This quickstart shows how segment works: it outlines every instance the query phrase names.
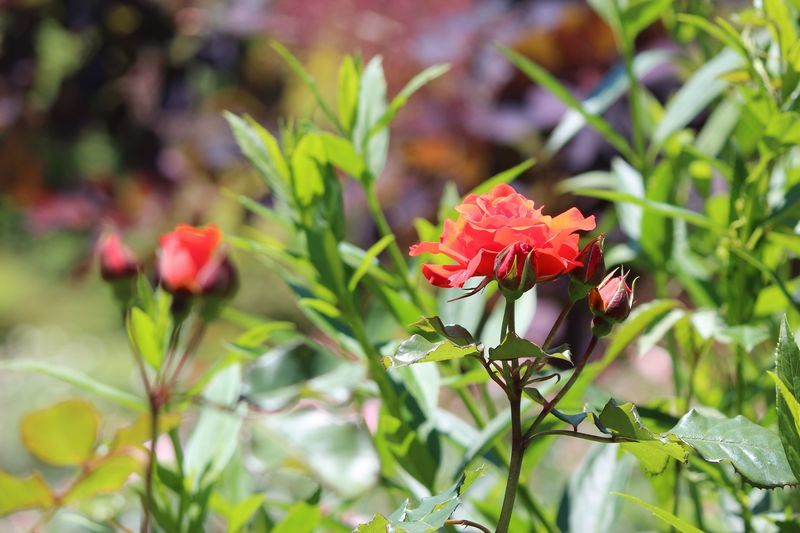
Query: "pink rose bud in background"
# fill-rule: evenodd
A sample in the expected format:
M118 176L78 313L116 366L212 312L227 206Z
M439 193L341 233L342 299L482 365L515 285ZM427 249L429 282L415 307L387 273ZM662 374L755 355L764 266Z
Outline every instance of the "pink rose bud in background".
M118 233L112 231L105 234L100 240L98 244L97 251L99 258L101 275L104 280L109 282L131 278L137 274L139 268L134 253L122 241Z
M595 317L593 324L593 333L598 336L607 335L614 323L620 322L628 318L634 299L634 290L625 282L629 272L617 274L615 269L596 287L591 289L588 295L589 306Z
M576 260L581 262L583 265L569 272L570 282L569 292L571 300L574 302L586 297L591 289L601 283L605 275L605 268L603 246L605 236L601 234L586 245L581 250Z

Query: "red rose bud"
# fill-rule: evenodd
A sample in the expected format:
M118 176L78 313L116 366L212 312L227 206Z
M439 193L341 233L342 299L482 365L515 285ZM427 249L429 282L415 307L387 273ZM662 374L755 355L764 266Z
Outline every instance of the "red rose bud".
M607 334L612 324L625 320L629 315L634 299L634 288L628 286L626 280L629 272L617 274L615 269L596 287L591 289L588 296L589 307L596 318L593 323L593 329L597 327L603 334ZM635 279L633 285L635 286Z
M199 294L204 291L199 280L212 278L212 271L218 268L220 262L219 251L222 233L216 226L210 225L202 228L198 228L182 224L177 226L175 230L162 236L160 240L160 247L158 251L158 275L160 282L168 292L174 294L178 293Z
M499 253L495 260L494 269L494 275L503 293L516 299L535 286L536 280L535 255L533 247L529 243L519 242L507 247Z
M201 274L199 281L202 295L222 299L230 299L236 292L238 288L238 276L234 266L228 257L224 257L214 265L205 269Z
M134 254L122 241L119 235L115 232L107 232L98 243L97 252L99 256L101 276L106 281L111 282L131 278L137 274L139 268Z
M570 278L569 294L572 301L574 302L586 297L591 289L601 283L605 274L605 268L603 246L605 236L601 234L586 245L575 259L583 264L579 267L569 272Z

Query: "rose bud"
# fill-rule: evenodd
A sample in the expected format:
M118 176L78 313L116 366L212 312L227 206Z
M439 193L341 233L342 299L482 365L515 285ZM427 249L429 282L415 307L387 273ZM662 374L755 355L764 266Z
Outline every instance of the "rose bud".
M97 247L97 251L99 258L101 275L104 280L110 282L131 278L137 274L139 268L134 253L122 241L119 235L115 232L107 232L100 240Z
M494 276L498 283L501 290L506 297L517 299L524 293L533 288L536 282L535 256L533 247L529 244L524 242L519 242L508 246L496 256L494 267Z
M200 280L208 278L210 274L204 269L217 269L219 262L219 249L221 241L221 232L216 226L210 225L202 228L198 228L183 224L177 226L175 230L162 236L160 242L157 267L160 283L170 293L186 293L196 295L203 291Z
M583 264L581 266L569 272L570 278L569 294L571 301L575 302L586 297L591 289L601 283L605 274L605 269L603 247L604 238L605 236L601 234L586 245L580 252L575 259Z
M593 333L597 336L607 335L613 325L626 319L630 312L634 299L635 280L632 284L634 287L629 287L626 281L629 272L616 274L616 268L596 287L591 289L588 296L589 307L595 316L593 323Z
M238 276L234 266L228 257L224 257L211 268L206 268L201 274L199 281L201 288L201 295L222 299L229 299L235 294L238 288Z

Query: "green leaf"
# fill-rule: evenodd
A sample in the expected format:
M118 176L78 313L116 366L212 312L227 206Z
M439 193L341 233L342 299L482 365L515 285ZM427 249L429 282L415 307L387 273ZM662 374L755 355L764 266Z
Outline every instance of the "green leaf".
M353 274L348 284L348 289L351 293L354 292L360 281L377 263L377 258L396 238L393 234L389 234L380 239L367 250L361 262Z
M376 56L370 60L363 72L361 78L357 115L352 137L355 148L363 157L367 164L367 168L373 178L379 176L385 164L388 151L389 139L389 131L385 128L371 136L370 133L387 110L386 95L386 82L384 76L381 56Z
M411 326L427 333L435 333L447 339L460 346L465 346L475 344L475 340L469 331L461 325L455 324L445 325L441 319L437 315L432 317L424 317L413 324Z
M92 457L97 438L100 419L100 415L91 403L80 399L73 399L60 402L52 406L29 413L23 419L21 425L21 436L26 449L38 459L46 463L57 466L68 466L79 465L87 461Z
M120 428L116 433L109 447L112 452L117 451L128 446L141 446L145 441L150 440L152 436L150 414L148 413L142 413L131 425ZM164 433L179 425L181 419L179 413L163 413L159 416L158 433L160 434Z
M229 112L225 112L224 117L228 122L236 140L237 144L242 152L264 178L271 191L283 202L291 202L289 170L278 143L272 134L247 115L243 119Z
M75 370L49 362L19 359L5 361L0 361L0 370L29 372L48 376L72 385L86 392L93 394L127 408L136 411L143 411L147 409L145 401L138 397L95 380L91 377Z
M388 517L377 515L369 523L360 525L355 532L366 533L394 531L409 533L427 533L439 531L461 503L461 497L468 488L483 472L483 466L479 469L465 472L458 481L443 493L421 499L416 505L412 506L408 500L404 503Z
M300 502L293 505L288 511L286 515L271 531L273 533L312 533L320 522L322 515L318 506L312 505L304 502Z
M291 161L293 182L293 191L299 205L307 207L313 204L316 199L324 194L325 190L324 179L319 166L327 163L327 153L319 134L309 133L302 137L293 151Z
M612 491L624 490L632 471L632 459L628 456L621 457L615 446L597 445L593 447L570 477L559 506L558 520L561 530L571 532L612 531L621 506L619 500L611 496Z
M324 114L339 130L344 130L335 114L324 99L315 80L305 69L302 65L289 50L280 43L276 41L272 41L271 46L285 61L295 73L311 91Z
M353 178L361 180L366 169L364 160L350 141L346 139L327 132L323 132L317 135L321 141L325 151L328 161L340 169Z
M370 130L369 137L374 135L383 129L387 128L396 115L399 110L404 107L412 95L422 87L437 78L449 71L450 66L446 64L438 64L427 68L412 78L394 98L385 112Z
M141 467L140 461L130 455L115 455L104 458L97 463L91 465L90 469L63 497L63 503L72 504L90 499L97 495L118 492L129 479L133 473L140 471Z
M755 486L762 488L773 488L799 484L792 472L779 437L776 433L757 425L740 415L732 419L707 417L693 410L681 418L677 425L668 432L696 450L704 460L715 463L724 461L729 462L746 481Z
M39 472L24 478L14 476L0 470L0 508L0 516L27 509L44 509L53 505L53 495Z
M629 500L649 510L657 517L673 528L682 533L703 533L702 531L694 526L670 513L630 495L614 492L613 494Z
M347 55L343 60L339 70L337 98L339 119L346 132L350 132L354 124L357 110L360 76L358 69L352 56Z
M131 311L130 318L128 322L128 333L135 348L147 364L156 369L160 369L162 363L164 354L162 349L163 339L158 338L156 325L151 317L144 311L137 307L133 307Z
M660 18L664 11L671 6L673 0L639 0L632 3L620 13L620 24L629 42L633 43L639 33L640 33Z
M254 429L253 449L257 456L265 460L273 461L277 451L283 454L285 462L294 469L301 468L325 487L330 489L343 498L353 498L366 492L377 483L380 469L380 465L370 436L362 426L352 421L346 421L326 411L318 409L302 409L295 412L264 417Z
M586 110L582 103L573 96L568 90L543 68L516 52L501 45L498 50L532 80L548 90L569 108L574 110L580 114L592 128L602 135L605 139L629 160L636 159L631 149L624 137L618 132L603 118Z
M517 359L521 357L528 357L539 358L547 356L540 346L526 339L522 338L513 333L506 336L506 337L500 345L494 348L489 348L489 360L506 360Z
M643 468L650 474L660 474L666 469L670 457L685 463L687 456L687 450L680 444L653 433L643 425L635 407L632 403L618 404L611 398L599 416L599 423L610 431L613 435L638 442L625 442L621 444L621 448L631 453L638 458Z
M769 373L776 383L777 392L776 405L778 416L778 425L780 437L789 464L796 478L800 480L800 406L797 399L800 395L800 350L788 327L788 322L784 316L776 351L776 369L777 375Z
M665 107L664 114L653 135L653 143L662 144L672 133L685 126L723 91L730 84L720 76L741 66L743 62L742 57L730 49L725 49L721 53L698 69L686 83L674 94Z
M412 364L465 358L471 356L481 356L482 352L477 345L459 346L447 340L434 343L417 334L402 342L393 356L384 356L384 365L388 367L400 367Z
M619 191L613 191L597 189L585 189L581 188L573 191L576 196L584 196L606 200L614 202L625 202L641 206L644 210L665 215L671 218L681 219L696 226L712 230L718 233L723 233L724 229L718 226L712 221L702 214L670 204L654 201L627 193Z
M603 113L626 92L629 86L630 80L623 69L619 68L613 70L597 83L589 97L581 103L587 112L597 115ZM549 153L555 153L565 145L587 124L581 113L569 108L547 140L546 149ZM640 79L648 74L655 68L672 60L675 54L662 50L649 50L636 55L633 60L633 69L636 77Z
M231 406L231 412L214 407L203 408L197 423L185 446L184 453L183 469L192 487L198 489L209 486L221 473L233 455L238 445L238 437L243 415L242 410L234 408L240 396L241 386L241 368L239 364L234 364L217 373L204 390L203 397L208 401L218 405Z
M234 533L243 530L263 504L265 498L265 494L256 494L248 497L243 500L236 503L232 510L231 514L228 518L228 522L227 533Z
M610 365L630 343L634 341L638 336L668 312L673 309L683 307L680 301L668 299L654 300L645 304L635 307L628 318L616 327L612 334L610 342L601 361L594 363L590 362L583 374L581 381L585 383L591 383L597 375ZM572 389L579 391L585 388L578 385Z

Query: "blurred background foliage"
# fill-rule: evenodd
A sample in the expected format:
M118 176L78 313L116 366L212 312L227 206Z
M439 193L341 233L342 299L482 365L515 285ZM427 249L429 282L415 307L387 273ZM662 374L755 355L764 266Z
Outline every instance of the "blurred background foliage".
M414 240L413 219L433 216L451 181L461 194L492 175L534 156L541 161L519 179L529 195L556 212L577 200L557 193L554 186L563 178L594 169L607 169L615 151L595 132L584 128L556 157L545 157L545 142L566 109L551 93L534 85L494 48L501 42L547 69L582 99L612 70L621 68L612 32L585 2L545 0L515 1L485 0L235 0L227 1L5 0L0 15L0 359L23 357L67 364L127 390L137 387L114 304L92 267L94 242L105 225L117 225L141 252L149 252L155 237L178 221L215 222L232 232L244 221L255 223L225 191L257 197L267 194L238 150L221 112L247 113L273 130L282 116L317 118L311 95L269 46L271 39L285 44L320 82L323 94L334 94L339 60L344 53L383 54L390 95L424 67L449 62L452 71L415 95L393 125L389 159L377 190L403 247ZM48 378L5 372L0 375L0 425L15 428L22 414L75 391ZM237 307L271 318L303 321L286 289L247 256L237 257L247 289L237 297ZM640 374L628 386L627 399L650 398L669 387L669 358L663 353L640 367ZM664 63L644 76L643 82L656 98L665 98L680 85L683 73L678 62ZM636 49L679 49L695 35L670 33L659 22L638 36ZM0 438L0 468L10 472L29 471L31 464L14 430ZM679 1L685 10L710 16L736 9L745 2ZM368 220L362 192L350 182L343 191L350 221ZM604 115L619 131L628 134L628 103L622 97ZM349 224L349 241L368 246L378 235L370 224ZM227 331L217 325L205 349L206 360L219 353ZM559 302L548 302L547 288L539 293L539 312L557 315ZM105 432L116 428L113 405L97 402L109 418ZM582 198L576 204L587 213L600 208L600 201ZM625 373L613 368L603 379L610 383Z

